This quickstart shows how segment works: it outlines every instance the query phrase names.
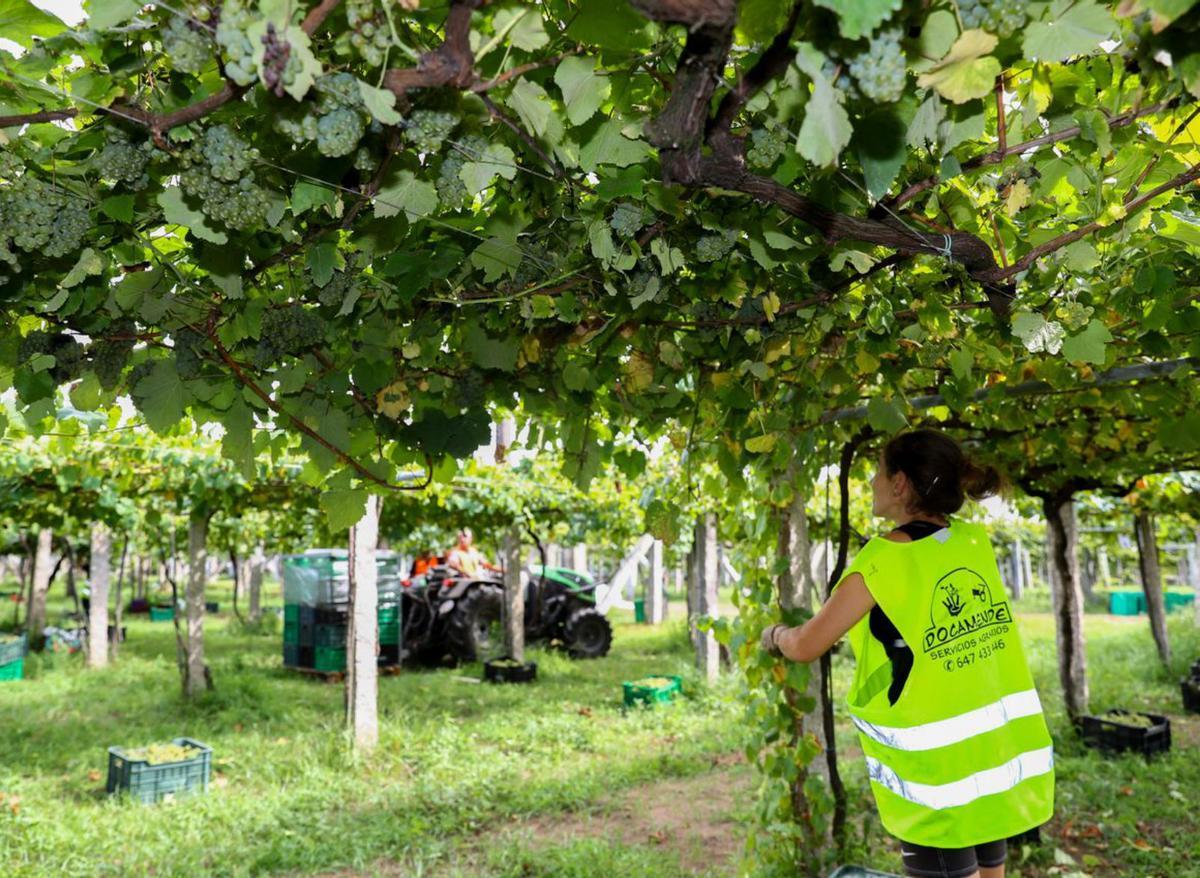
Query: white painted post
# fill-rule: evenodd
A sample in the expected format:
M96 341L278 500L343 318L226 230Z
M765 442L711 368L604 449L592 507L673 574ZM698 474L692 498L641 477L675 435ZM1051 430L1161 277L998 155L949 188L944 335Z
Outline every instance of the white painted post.
M205 512L197 510L190 515L188 525L188 575L185 596L186 620L186 660L185 693L188 697L193 697L203 692L209 685L207 668L204 658L203 629L207 563L207 550L208 516Z
M248 600L248 619L252 624L261 621L261 590L266 559L262 544L255 546L248 562L247 582Z
M1023 578L1026 588L1033 588L1033 578L1032 555L1029 549L1022 547L1022 561L1024 568L1024 574Z
M111 533L103 523L95 522L92 527L90 545L89 606L88 621L87 666L94 668L105 667L108 662L108 607L111 572ZM114 632L115 636L119 636L119 632Z
M645 612L647 623L654 625L661 624L665 617L665 610L664 571L663 562L664 546L662 541L656 539L651 546L650 553L650 571L647 584Z
M521 542L519 527L513 526L506 533L503 544L504 588L504 622L506 651L508 656L521 663L525 663L524 623L525 609L524 590L521 580L520 546Z
M378 620L377 614L378 600L376 553L378 542L380 498L373 494L368 496L364 515L349 531L349 614L347 634L347 675L345 685L346 717L355 750L365 752L373 751L378 741L377 688Z
M38 533L31 577L30 593L26 619L29 643L39 645L43 642L43 632L46 625L46 601L52 567L52 553L53 531L44 527Z
M581 543L576 545L572 549L572 560L571 565L574 570L584 573L588 573L588 548L586 544Z
M719 576L717 545L717 519L715 513L706 513L696 524L692 557L693 561L689 585L689 628L695 649L697 667L708 682L715 681L719 672L719 651L717 642L712 632L698 630L697 623L700 617L717 615L718 580Z

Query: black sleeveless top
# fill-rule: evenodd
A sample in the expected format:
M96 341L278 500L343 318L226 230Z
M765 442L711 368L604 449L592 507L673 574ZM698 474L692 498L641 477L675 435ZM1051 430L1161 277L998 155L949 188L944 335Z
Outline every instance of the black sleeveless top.
M869 631L881 644L892 665L892 682L888 692L889 703L894 705L899 698L913 665L914 658L911 648L906 644L895 625L887 616L878 603L869 613ZM913 542L927 537L943 529L942 525L922 520L914 520L894 529L905 533Z

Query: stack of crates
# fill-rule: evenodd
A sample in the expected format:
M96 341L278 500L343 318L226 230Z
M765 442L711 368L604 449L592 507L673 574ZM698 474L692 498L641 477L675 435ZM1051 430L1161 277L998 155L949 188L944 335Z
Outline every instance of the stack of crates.
M345 671L349 592L348 569L348 553L343 550L312 550L301 555L286 556L283 560L284 608L283 658L285 666L328 673ZM401 656L401 624L400 599L402 574L399 557L389 552L378 552L377 559L378 614L380 651L379 666L398 666Z
M24 633L16 637L8 637L0 636L0 680L22 680L24 675L24 660L27 649L27 637Z

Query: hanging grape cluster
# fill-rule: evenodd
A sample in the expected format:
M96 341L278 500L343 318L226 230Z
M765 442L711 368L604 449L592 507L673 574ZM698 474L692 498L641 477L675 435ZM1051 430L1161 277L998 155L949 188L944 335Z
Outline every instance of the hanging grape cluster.
M410 115L404 129L407 140L418 153L433 154L442 151L446 140L459 122L458 117L451 113L428 110L417 110ZM472 154L481 154L481 150Z
M870 40L868 48L849 59L848 71L854 79L863 95L874 101L889 103L899 100L904 91L906 80L906 61L901 42L901 31L897 29L887 29L875 34Z
M384 63L391 40L390 29L383 14L376 10L374 0L348 0L346 7L347 20L351 28L350 43L370 66L375 67Z
M66 190L39 179L24 169L19 159L10 153L0 155L0 184L0 259L11 264L14 270L20 270L13 248L54 258L67 255L79 249L91 225L87 204Z
M456 401L460 410L473 408L481 404L484 400L485 380L484 376L481 372L472 369L461 374L454 383L454 388L456 392Z
M120 383L123 372L134 345L134 339L109 339L93 342L89 347L91 366L102 388L107 391L115 389ZM132 325L114 324L109 331L133 333Z
M148 140L141 145L133 145L124 131L111 127L107 133L107 141L104 148L93 157L92 165L102 179L120 183L132 184L132 188L139 189L147 185L149 179L145 171L152 147Z
M729 254L735 245L738 235L736 230L727 229L714 234L705 235L699 238L696 247L696 256L699 261L706 262L716 262Z
M765 129L754 129L751 133L751 145L746 154L746 160L750 167L762 170L770 169L783 153L787 144L787 133L779 128L767 128Z
M212 61L212 46L208 37L197 22L172 14L168 24L162 33L161 39L163 51L170 61L173 68L185 73L198 74ZM209 15L207 8L202 6L198 11L197 17Z
M626 238L632 237L644 226L644 214L642 206L627 202L623 202L617 205L609 222L612 229L620 236Z
M34 331L23 337L18 347L18 362L26 364L39 355L48 355L53 357L55 361L50 373L56 382L60 384L77 379L85 363L85 349L75 338L64 333L41 331Z
M277 97L282 98L295 77L295 65L289 63L291 59L291 48L289 43L279 35L273 23L268 21L265 33L261 39L264 47L262 80L265 87Z
M276 129L294 142L300 144L315 140L319 151L329 157L345 156L355 151L368 126L357 79L347 72L323 75L315 83L317 98L315 105L307 104L295 111L277 115L275 123Z
M247 144L227 125L221 124L207 129L202 137L181 155L180 184L186 193L200 202L201 208L206 215L233 228L250 230L263 224L269 204L266 191L256 184L250 167L258 157L258 151Z
M958 0L959 13L965 29L982 29L1002 37L1009 37L1024 27L1028 19L1027 4L1021 0Z
M215 33L217 42L223 52L225 76L239 85L248 87L258 76L255 61L255 48L246 31L255 21L256 15L249 0L225 0L221 7Z
M324 307L339 309L357 285L357 276L349 271L336 271L324 287L319 288L318 297L319 304Z
M174 346L176 370L180 378L186 380L199 377L203 365L202 352L206 339L202 334L188 327L184 327L172 332Z
M316 313L296 304L268 310L263 314L260 326L260 339L253 355L253 362L256 367L262 369L269 367L284 356L301 352L318 344L325 338L324 323Z

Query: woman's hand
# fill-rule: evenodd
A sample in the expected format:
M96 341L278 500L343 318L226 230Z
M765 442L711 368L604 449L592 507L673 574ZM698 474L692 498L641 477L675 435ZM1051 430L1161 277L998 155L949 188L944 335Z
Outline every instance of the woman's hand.
M761 638L761 648L769 654L775 657L782 657L783 654L777 642L777 637L779 632L787 630L787 626L780 623L775 623L763 630Z

